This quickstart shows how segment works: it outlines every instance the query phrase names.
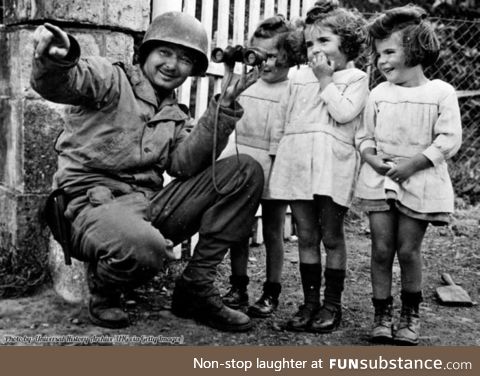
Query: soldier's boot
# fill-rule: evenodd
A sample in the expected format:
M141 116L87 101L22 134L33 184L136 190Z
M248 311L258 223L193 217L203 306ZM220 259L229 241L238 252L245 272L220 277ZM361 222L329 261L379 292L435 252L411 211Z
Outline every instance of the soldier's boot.
M120 289L104 284L96 275L94 271L94 266L90 264L87 276L88 286L91 294L88 307L89 319L94 325L114 329L124 328L130 325L128 313L122 309L121 298L121 293Z
M204 324L219 330L234 332L241 332L249 330L252 326L250 318L244 313L230 308L224 304L220 295L216 289L212 288L205 289L190 283L185 282L182 278L179 278L176 283L172 298L172 312L179 317L188 318L192 318Z

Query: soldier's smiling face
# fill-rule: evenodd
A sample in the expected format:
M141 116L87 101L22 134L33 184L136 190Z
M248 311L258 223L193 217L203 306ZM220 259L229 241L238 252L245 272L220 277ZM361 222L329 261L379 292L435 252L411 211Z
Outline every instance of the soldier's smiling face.
M168 43L161 43L150 51L142 67L144 73L154 87L159 90L171 91L178 87L193 73L195 61L195 54L190 50L179 45Z

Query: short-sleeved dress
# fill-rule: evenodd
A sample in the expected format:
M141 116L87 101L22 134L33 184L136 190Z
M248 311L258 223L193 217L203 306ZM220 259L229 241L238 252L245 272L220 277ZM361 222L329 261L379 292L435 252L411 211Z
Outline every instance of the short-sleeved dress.
M359 163L359 155L355 147L355 134L360 125L362 112L368 97L368 81L365 73L355 68L338 71L333 74L333 82L322 90L317 79L309 67L303 66L290 78L288 95L281 106L286 118L283 130L276 133L280 139L270 182L271 196L278 199L291 200L313 200L315 195L330 196L336 204L347 207L351 204Z
M248 88L239 96L238 100L244 109L244 114L237 124L234 134L230 136L228 143L220 158L236 154L236 145L240 154L247 154L251 156L260 163L264 172L265 182L262 199L271 199L269 192L269 178L272 167L272 156L275 152L272 148L272 142L274 138L271 131L278 128L284 119L280 117L281 111L277 108L280 104L280 99L286 92L288 85L288 79L280 82L272 83L268 83L260 79L257 82Z
M446 82L436 79L416 87L405 87L386 82L380 84L372 90L365 111L362 128L357 134L357 142L360 152L369 147L375 147L378 155L398 162L410 158L421 152L434 166L416 173L402 183L393 186L391 180L379 174L368 164L364 163L361 168L355 195L361 199L365 210L374 211L378 200L385 201L393 189L398 209L411 217L436 222L444 222L449 219L447 213L452 213L454 209L454 194L447 166L446 160L454 155L460 147L462 134L460 112L457 98L454 88Z

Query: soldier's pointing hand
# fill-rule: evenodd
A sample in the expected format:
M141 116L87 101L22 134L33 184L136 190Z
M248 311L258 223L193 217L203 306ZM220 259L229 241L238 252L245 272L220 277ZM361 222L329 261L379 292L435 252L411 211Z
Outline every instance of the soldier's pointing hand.
M70 47L70 42L67 34L60 28L49 23L46 23L38 27L35 31L33 36L34 50L34 54L35 58L38 58L45 55L45 54L55 59L61 59L68 55Z

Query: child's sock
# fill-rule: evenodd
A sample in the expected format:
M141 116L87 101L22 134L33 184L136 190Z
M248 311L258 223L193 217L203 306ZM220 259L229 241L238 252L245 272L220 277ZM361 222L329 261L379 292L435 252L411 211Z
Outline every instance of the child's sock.
M278 301L278 298L281 292L281 284L277 282L272 282L266 281L263 286L263 294L272 297L273 299Z
M324 304L336 307L340 307L341 303L342 293L344 289L344 283L346 272L345 270L337 269L326 268L325 273L325 283L324 300Z
M300 271L304 295L304 299L305 305L308 305L312 307L318 307L320 304L320 292L322 273L322 268L320 263L316 264L312 264L300 263Z
M375 312L381 312L383 311L389 307L391 307L393 303L393 297L391 296L387 297L389 298L384 299L380 299L372 298L372 302L375 309Z
M414 292L410 292L403 290L402 289L401 294L402 308L411 308L417 315L419 312L419 306L422 301L423 301L422 292L420 291Z

